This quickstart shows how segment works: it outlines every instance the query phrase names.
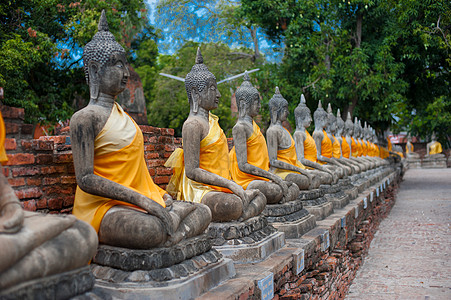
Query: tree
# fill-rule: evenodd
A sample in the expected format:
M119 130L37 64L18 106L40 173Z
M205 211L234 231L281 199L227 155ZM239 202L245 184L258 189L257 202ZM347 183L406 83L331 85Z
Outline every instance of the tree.
M106 2L99 0L88 0L81 2L66 0L8 0L0 3L0 86L4 87L5 93L4 104L26 108L26 121L31 122L38 121L42 123L68 119L72 114L76 101L82 99L89 99L87 87L81 63L82 47L90 40L97 29L97 25L101 10L105 8L110 29L131 57L135 53L132 43L137 35L147 23L146 6L142 0L114 0Z

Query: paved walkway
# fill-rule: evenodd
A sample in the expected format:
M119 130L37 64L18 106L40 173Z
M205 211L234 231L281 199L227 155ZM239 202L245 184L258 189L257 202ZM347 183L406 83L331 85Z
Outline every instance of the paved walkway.
M346 299L451 299L451 168L446 169L411 169L406 172L398 193L396 203L388 217L382 223L371 244L369 252L352 285Z

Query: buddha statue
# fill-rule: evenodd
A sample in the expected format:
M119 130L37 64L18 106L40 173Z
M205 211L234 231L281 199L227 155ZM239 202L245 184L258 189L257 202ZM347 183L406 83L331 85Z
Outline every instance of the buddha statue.
M341 150L341 157L349 162L348 163L348 164L352 164L353 167L356 173L357 173L361 172L361 168L357 162L350 159L350 147L345 137L344 136L344 127L345 123L341 117L340 110L341 109L337 109L336 124L336 129L335 136L337 141L339 142Z
M420 156L419 154L414 152L414 147L412 143L412 139L410 135L410 133L407 137L406 150L406 154L407 158L418 159L420 158Z
M325 130L325 129L329 124L328 114L322 107L321 101L319 101L317 110L315 111L313 116L314 118L315 129L312 136L315 142L317 151L317 158L318 162L333 170L338 173L340 178L347 174L345 166L333 158L333 145Z
M360 157L367 162L370 163L370 168L372 168L372 169L376 167L376 162L369 156L368 155L368 145L366 142L365 138L364 129L361 125L361 121L359 120L354 124L358 124L355 130L355 134L357 137L356 141L359 143L360 149Z
M90 100L87 106L73 115L70 122L70 132L77 185L73 213L76 217L91 224L98 233L100 243L111 246L133 249L149 249L157 247L169 247L183 240L203 233L211 221L211 212L205 205L173 200L171 196L152 181L144 157L143 133L132 118L125 113L119 104L115 101L115 97L125 89L129 74L124 50L109 31L104 11L102 11L97 33L85 47L83 53L84 68L90 92Z
M354 161L358 163L362 171L366 171L370 168L370 164L367 162L361 159L358 155L359 154L357 144L355 139L354 138L354 128L355 130L354 124L352 121L350 113L348 112L346 121L345 122L345 139L350 148L350 151L349 158Z
M293 136L295 143L296 152L298 160L307 168L311 170L314 175L321 178L321 184L330 184L333 182L337 182L338 178L332 171L317 162L317 152L316 145L314 140L306 128L310 126L312 121L311 112L309 108L307 107L304 95L302 93L300 102L294 111L296 124L296 130Z
M245 189L256 189L260 191L265 195L268 204L281 203L288 202L296 199L299 193L299 189L296 184L286 181L269 171L269 158L266 141L259 127L253 119L257 116L261 108L259 91L251 84L249 76L246 71L243 82L236 91L235 95L238 109L238 120L232 131L233 135L234 146L229 154L230 158L231 174L232 180L239 184Z
M166 165L175 167L170 184L174 186L177 197L188 202L201 202L208 206L212 213L213 222L243 221L260 214L266 206L266 198L258 189L245 189L230 178L230 162L226 137L219 125L217 116L209 112L217 108L221 95L217 87L216 78L205 65L199 47L197 51L196 62L185 78L185 85L190 106L190 113L183 125L182 131L183 149L176 150L169 159Z
M19 201L4 175L1 163L5 163L8 159L5 152L5 129L1 112L0 115L0 254L0 298L13 299L16 291L22 298L26 294L27 282L79 269L87 265L96 252L98 242L96 233L89 225L69 215L52 215L23 211ZM81 283L77 290L70 289L71 297L86 291ZM32 286L30 290L34 298L38 296ZM77 285L77 278L72 277L73 282ZM36 284L40 285L39 281L32 281ZM39 285L38 290L44 287ZM91 282L90 288L95 283ZM55 292L49 291L50 295ZM47 285L51 286L47 280Z
M299 188L301 190L314 189L318 188L321 183L319 177L312 175L309 170L306 170L305 166L298 161L295 146L294 140L289 131L283 127L282 123L287 120L288 113L288 103L281 94L278 87L276 87L274 96L269 101L269 107L271 123L266 133L270 166L270 171L287 181L295 183Z
M442 153L442 144L437 141L436 140L436 135L434 132L431 137L431 143L430 141L427 145L427 152L426 156L427 156L430 158L438 157L442 158L446 156Z

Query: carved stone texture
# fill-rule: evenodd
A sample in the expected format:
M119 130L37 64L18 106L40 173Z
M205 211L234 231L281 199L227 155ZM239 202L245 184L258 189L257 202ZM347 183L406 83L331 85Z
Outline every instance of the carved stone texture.
M51 276L37 279L20 284L6 290L0 292L0 299L5 300L10 300L21 299L25 300L32 299L68 299L77 295L81 295L91 290L94 285L94 277L90 270L89 265L72 271L66 272Z
M144 270L152 270L166 268L170 267L183 261L206 252L211 249L211 243L205 234L185 240L176 245L165 248L156 248L149 250L135 250L105 245L100 245L96 255L92 261L97 264L127 271Z
M186 277L222 260L222 255L214 249L211 249L199 255L194 256L184 260L171 266L148 270L136 270L131 272L100 265L93 264L91 269L96 278L98 279L116 283L137 282L145 282L147 283L152 281L159 282L169 281L175 279Z
M252 244L262 240L277 231L275 228L268 224L267 218L262 216L257 216L242 222L215 223L211 223L208 229L208 235L212 240L213 246L221 246L226 244L231 245Z

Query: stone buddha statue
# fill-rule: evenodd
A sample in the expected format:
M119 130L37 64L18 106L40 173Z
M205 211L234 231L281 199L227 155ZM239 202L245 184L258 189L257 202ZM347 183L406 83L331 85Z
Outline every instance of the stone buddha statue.
M200 50L198 49L195 64L184 80L190 106L190 113L182 128L183 150L180 149L173 153L166 165L171 166L179 165L174 170L174 174L171 181L179 198L188 202L202 202L210 208L213 222L241 221L259 215L266 206L266 198L259 190L247 188L245 191L242 186L231 180L230 173L230 163L226 136L218 124L218 117L209 112L217 108L221 94L217 88L216 79L204 63Z
M184 239L196 236L204 232L211 220L210 210L205 205L173 200L171 196L152 181L144 157L143 135L137 124L123 110L115 101L115 97L125 89L129 74L124 50L109 31L107 21L103 10L98 27L98 31L84 49L83 54L84 68L90 91L90 100L87 106L73 115L70 122L70 130L77 186L73 211L76 217L89 223L97 230L100 244L132 249L150 249L156 247L169 247Z
M345 166L333 158L333 145L325 130L329 123L328 114L322 107L321 101L319 101L317 110L314 113L313 118L314 116L315 129L312 136L315 142L317 151L317 158L318 162L335 171L341 179L347 172Z
M259 91L251 84L249 76L245 71L244 81L236 91L235 95L238 109L238 120L232 131L233 134L234 146L229 154L231 165L231 175L233 180L245 189L256 189L260 191L265 195L268 204L289 202L297 198L300 190L296 184L286 181L269 171L269 158L266 141L259 127L252 118L257 116L261 108Z
M360 120L359 119L355 124L354 122L355 128L355 134L357 138L356 141L359 145L360 149L360 156L361 158L369 163L371 168L375 168L376 167L376 163L368 154L368 145L365 139L365 132Z
M357 173L361 172L361 168L357 162L352 160L350 157L350 146L347 141L344 135L344 129L345 123L341 117L340 110L341 109L337 109L336 124L336 129L335 136L340 145L342 158L348 161L348 163L352 165L354 169Z
M338 177L330 170L317 162L317 154L316 145L314 140L306 128L310 126L312 121L311 112L309 108L307 107L304 95L302 93L300 102L294 111L296 123L296 130L293 136L295 142L297 158L302 164L311 170L314 175L320 177L322 184L330 184L337 181Z
M54 295L55 291L48 291L51 281L46 280L47 286L43 286L39 281L40 278L47 278L53 275L70 273L87 265L96 252L98 242L96 233L89 225L69 215L48 215L30 212L22 210L20 203L4 175L1 164L8 160L4 149L5 129L1 112L0 115L0 299L14 299L17 294L21 297L38 298L44 295L37 294L39 289ZM93 281L89 283L87 289L82 282L78 282L76 277L61 276L57 278L70 278L74 284L79 284L78 289L72 289L66 290L67 296L73 296L91 289L94 283ZM27 282L32 281L39 286L28 289ZM52 279L56 285L66 285L63 283L58 283L58 279ZM85 269L85 273L90 271Z
M346 142L349 146L350 150L349 158L354 161L358 163L362 171L364 171L368 170L371 166L369 163L361 159L359 156L358 146L355 139L354 138L354 133L355 127L350 114L348 111L346 122L345 120L345 138Z
M289 131L283 127L282 122L287 121L288 111L288 103L281 94L278 87L276 86L275 93L269 102L269 106L271 122L266 134L270 164L270 171L279 176L287 181L295 183L301 190L314 189L318 188L321 183L320 178L311 174L310 170L306 170L305 166L299 162L297 157L294 140Z
M434 132L431 137L431 143L430 141L427 145L427 152L426 156L428 156L432 158L435 157L445 157L445 156L442 152L442 145L436 139L436 135Z
M414 147L412 143L412 139L410 135L410 133L407 138L406 149L406 154L407 158L419 159L420 157L420 155L419 154L414 152Z

